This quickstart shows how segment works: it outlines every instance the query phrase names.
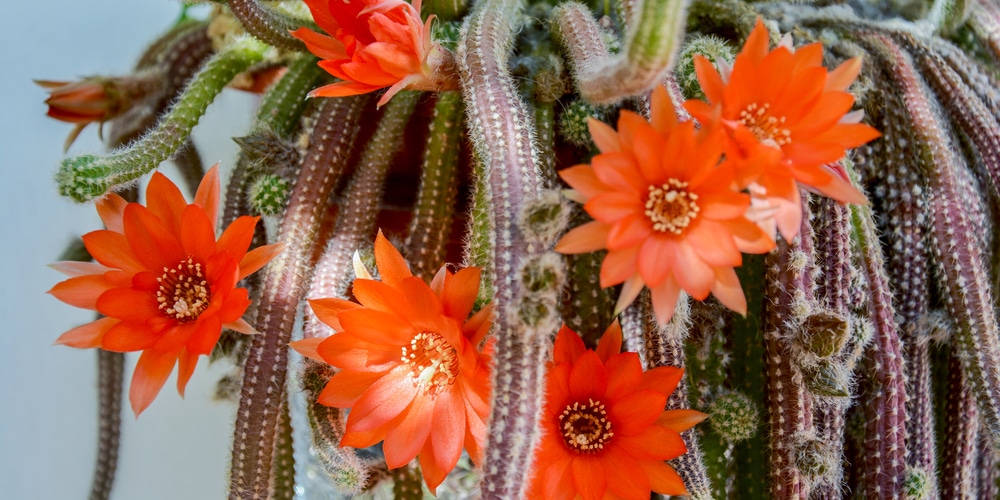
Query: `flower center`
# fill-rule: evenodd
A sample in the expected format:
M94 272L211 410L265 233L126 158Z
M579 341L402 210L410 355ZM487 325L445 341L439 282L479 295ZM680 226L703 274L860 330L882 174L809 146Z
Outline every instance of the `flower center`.
M202 264L194 262L191 258L183 260L173 268L164 267L162 276L158 278L159 288L156 293L159 308L164 314L181 322L187 322L195 319L209 306L211 299L211 294L203 274Z
M606 443L614 436L611 423L607 418L607 414L603 403L590 399L585 405L575 401L572 405L567 405L559 418L563 439L569 448L580 453L594 453L603 449Z
M457 352L441 335L431 332L420 332L412 339L409 346L402 346L402 352L401 361L409 366L415 384L423 389L426 393L435 394L442 388L453 384L457 378L459 362Z
M783 116L779 118L772 116L768 113L769 104L765 103L762 107L755 103L751 103L745 110L740 112L740 116L739 121L747 127L755 136L759 141L764 142L770 139L780 147L788 144L792 142L788 128L783 128L786 118Z
M700 208L696 202L698 195L687 190L688 183L672 178L659 187L651 185L645 207L645 214L652 222L654 230L662 232L668 232L679 235L698 215Z

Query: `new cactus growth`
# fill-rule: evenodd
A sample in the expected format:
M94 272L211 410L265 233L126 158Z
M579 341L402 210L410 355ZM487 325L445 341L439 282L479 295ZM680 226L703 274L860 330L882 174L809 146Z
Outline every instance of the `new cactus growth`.
M118 349L148 352L131 389L145 405L156 396L149 379L178 363L184 386L200 353L236 365L220 386L238 401L229 477L231 499L382 495L398 498L648 498L650 493L740 499L996 497L996 450L1000 437L1000 343L996 312L1000 264L996 216L1000 202L1000 5L996 1L840 2L477 0L361 0L357 2L232 0L218 3L206 20L180 22L142 53L133 75L49 83L51 116L78 125L107 121L109 153L68 156L55 174L58 192L77 202L93 201L108 230L91 232L55 267L70 277L50 292L62 301L106 316L66 332L57 342L78 348L100 347L101 434L92 498L108 498L114 476L123 371ZM226 85L263 93L255 118L241 131L239 157L223 163L228 184L223 198L197 187L205 173L190 132ZM189 210L158 173L148 208L107 193L136 185L170 159L197 193ZM220 296L239 285L243 317L195 322L237 307ZM248 257L221 270L216 246ZM177 324L161 339L149 331L166 313ZM204 235L217 225L241 228L210 243ZM284 249L265 267L261 253L280 241ZM265 215L256 234L245 214ZM308 360L289 362L289 342ZM219 222L190 214L219 210ZM141 326L115 327L120 316Z

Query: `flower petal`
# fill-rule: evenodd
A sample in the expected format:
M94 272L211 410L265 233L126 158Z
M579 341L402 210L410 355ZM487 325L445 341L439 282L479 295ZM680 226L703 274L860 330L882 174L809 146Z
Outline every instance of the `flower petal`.
M105 350L117 352L131 352L149 349L159 340L163 333L160 330L141 323L129 322L122 321L111 327L104 335L101 340L101 345Z
M572 468L573 478L578 494L585 500L601 500L605 494L607 480L605 471L601 464L600 460L595 457L583 455L575 457L572 462Z
M201 206L210 223L213 230L213 235L216 227L220 200L220 194L221 186L219 176L219 163L216 163L208 170L199 185L194 198L194 204Z
M389 469L395 469L405 465L414 458L427 441L433 427L436 432L440 432L439 423L432 418L436 400L419 393L404 411L403 418L388 429L383 447L386 463Z
M380 230L376 238L374 247L375 259L382 281L391 286L396 287L405 278L412 276L411 272L408 265L399 252L384 236Z
M708 415L698 411L689 409L666 410L657 420L657 425L678 433L688 430L708 417Z
M172 234L182 234L181 214L187 205L185 198L178 187L168 178L159 171L155 171L150 180L146 192L146 206L153 216L161 220L166 227L163 229Z
M71 329L61 335L54 343L82 349L101 347L102 338L107 331L119 322L117 319L104 317L83 325Z
M140 357L134 370L130 385L129 398L132 409L137 418L152 402L158 394L172 371L177 358L177 353L161 353L151 350L146 350Z
M588 349L575 362L570 373L569 384L569 393L571 398L576 401L585 402L589 399L599 400L606 393L607 385L607 375L604 367L596 353Z
M558 332L555 341L553 351L553 359L556 364L565 363L575 363L580 356L586 351L586 347L582 339L579 335L564 324Z
M196 367L199 356L197 353L192 353L185 349L182 349L178 356L178 367L177 386L178 394L183 398L185 394L186 386Z
M124 198L114 193L110 193L97 200L95 204L99 215L107 230L122 234L124 230L122 220L125 206L129 203Z
M317 398L317 402L326 406L342 408L349 408L355 406L359 398L377 381L388 372L361 372L350 370L342 370L334 375L326 385Z
M576 227L567 232L559 241L555 247L555 251L565 254L579 254L592 252L606 248L607 241L611 226L597 221L592 221Z
M417 394L417 385L412 383L409 370L404 367L398 367L390 371L373 383L369 389L355 402L349 415L346 430L353 432L361 432L370 431L386 424L398 416L403 410L407 408Z

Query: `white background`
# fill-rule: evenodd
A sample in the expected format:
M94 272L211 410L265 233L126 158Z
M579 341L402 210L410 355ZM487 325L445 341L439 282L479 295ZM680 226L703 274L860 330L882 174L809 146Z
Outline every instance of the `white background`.
M52 178L62 154L62 143L72 126L45 117L44 93L31 79L69 80L90 74L126 74L146 44L173 24L181 9L175 0L52 0L45 2L4 2L0 31L0 104L0 221L0 391L0 498L54 500L87 498L94 463L97 426L95 352L51 345L63 331L93 319L93 313L67 306L44 293L62 277L47 267L73 238L100 227L92 205L78 205L58 197ZM188 387L185 401L177 395L173 376L155 401L137 421L124 401L122 449L113 499L212 499L225 497L234 404L212 402L215 381L229 370L228 366L209 366L203 357ZM231 162L235 149L229 137L243 134L252 112L248 110L254 99L238 92L226 91L196 130L196 141L207 165L219 160ZM93 126L83 132L69 154L102 151ZM126 385L137 356L131 353L126 359Z

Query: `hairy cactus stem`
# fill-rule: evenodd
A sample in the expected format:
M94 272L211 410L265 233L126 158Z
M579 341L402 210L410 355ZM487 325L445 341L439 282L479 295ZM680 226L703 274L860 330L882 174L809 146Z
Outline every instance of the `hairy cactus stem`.
M903 494L903 481L906 469L906 392L902 353L889 284L871 210L869 206L852 206L853 235L868 284L869 292L868 314L876 329L874 341L867 352L869 367L866 410L864 485L868 496L883 498L901 498Z
M289 33L300 27L303 23L264 5L258 0L229 0L228 5L233 14L250 34L264 42L273 46L292 51L302 52L305 48L304 43Z
M315 299L334 297L344 298L351 283L351 261L353 253L360 248L365 247L373 240L373 233L387 173L402 145L405 128L422 94L414 91L403 91L396 95L386 106L374 135L365 147L354 173L347 186L336 220L331 238L313 270L313 277L306 298ZM333 333L332 329L317 318L310 307L305 310L304 336L323 338Z
M310 146L305 155L283 219L279 238L287 247L265 270L259 307L254 324L261 333L253 337L244 368L244 379L236 419L231 469L230 500L267 497L272 467L272 450L287 371L287 348L298 307L311 279L310 264L314 246L323 244L316 236L330 195L348 158L366 100L360 97L327 99L312 130Z
M1000 7L994 3L986 1L987 2L977 2L972 7L972 11L968 21L974 32L988 45L994 56L1000 58Z
M105 500L110 497L117 468L119 444L121 428L121 406L124 364L124 354L97 349L98 364L98 392L99 424L97 444L97 458L89 498L93 500Z
M978 401L980 414L995 446L1000 446L1000 343L991 286L977 235L979 230L967 213L970 200L962 191L959 170L965 168L960 157L954 153L947 129L933 103L926 85L917 74L910 58L888 38L875 34L868 34L863 37L890 70L890 75L902 95L911 119L921 162L935 167L929 170L929 199L934 201L930 226L938 281L947 309L956 322L955 340L968 378Z
M997 452L993 447L989 435L980 427L977 440L977 462L973 470L976 470L976 489L978 498L997 498Z
M299 55L288 64L288 69L281 79L268 89L263 96L255 117L254 130L267 130L283 140L289 138L297 125L307 102L306 95L323 72L316 64L316 57L309 55ZM241 153L231 174L224 201L222 220L224 226L229 224L238 217L248 212L246 196L248 184L251 180L248 175L249 159Z
M278 422L275 430L273 464L270 482L270 492L269 499L278 500L292 500L295 495L295 472L294 451L291 420L289 412L288 396L286 392L279 408Z
M56 179L61 194L79 202L85 202L104 195L108 190L132 181L158 167L161 162L170 158L188 138L192 129L198 122L208 106L234 76L263 58L267 46L250 38L242 38L211 59L193 79L167 114L157 123L156 128L129 147L106 156L85 155L67 158L62 161Z
M959 359L960 354L953 350L949 357L945 409L945 426L946 432L943 438L940 478L941 498L985 498L974 495L977 458L977 434L981 425L975 401L975 396L972 385L965 375L964 362Z
M110 122L111 126L107 138L110 145L120 147L133 141L145 134L155 125L156 121L208 59L215 52L207 31L207 23L201 22L183 23L179 28L172 30L155 42L143 55L134 70L159 73L161 86L144 99L134 103L132 107Z
M457 51L457 58L472 140L488 189L492 220L492 270L496 311L493 392L493 406L489 425L481 489L484 498L522 498L538 435L538 421L544 399L544 368L548 353L550 336L559 325L555 315L555 283L549 284L553 302L529 303L524 285L518 279L523 268L543 255L546 246L519 227L518 219L530 202L539 196L541 183L534 146L533 124L527 107L519 96L508 70L508 60L513 46L513 27L510 21L520 19L521 2L515 0L480 0L463 24ZM533 318L525 318L523 307L537 307Z
M573 2L564 4L553 11L553 18L557 24L563 45L572 62L574 80L581 96L590 102L598 104L614 104L627 97L641 94L650 90L671 70L675 55L683 37L689 0L645 0L636 4L637 9L628 18L629 24L625 39L625 45L619 54L610 55L600 36L599 28L587 6Z
M418 197L404 247L413 273L426 279L431 278L444 261L457 199L459 178L458 173L463 129L462 124L463 108L460 92L441 92L435 104L428 141L425 149Z

